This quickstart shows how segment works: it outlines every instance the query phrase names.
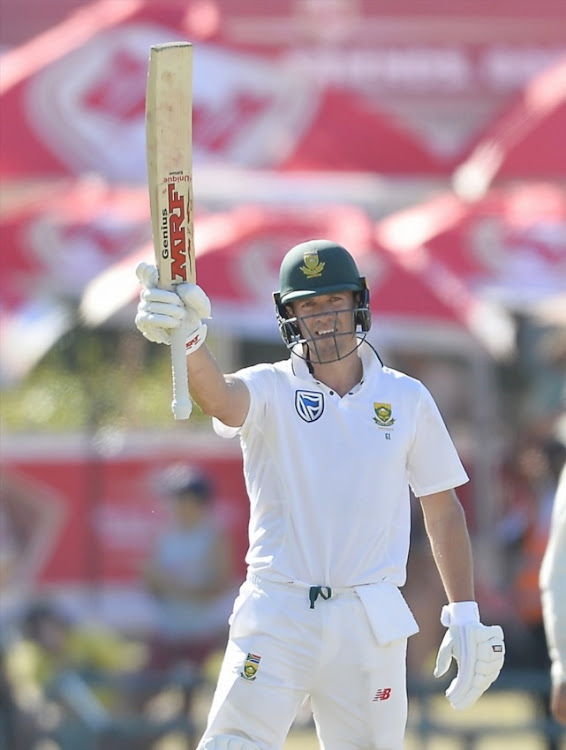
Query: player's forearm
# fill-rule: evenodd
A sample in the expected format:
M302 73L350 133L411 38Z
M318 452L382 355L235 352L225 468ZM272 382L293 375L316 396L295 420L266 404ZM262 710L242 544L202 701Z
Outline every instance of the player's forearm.
M187 367L192 397L205 414L215 416L228 397L228 388L223 374L217 362L207 347L203 345L195 352L189 355L187 359Z
M426 529L429 538L434 559L442 581L449 602L464 601L471 601L475 600L472 552L464 511L454 493L439 493L421 499Z
M224 375L215 359L207 347L203 345L196 351L187 357L188 363L187 367L192 397L204 413L210 416L216 417L226 424L233 426L241 426L246 416L249 403L246 387L240 382L228 375Z

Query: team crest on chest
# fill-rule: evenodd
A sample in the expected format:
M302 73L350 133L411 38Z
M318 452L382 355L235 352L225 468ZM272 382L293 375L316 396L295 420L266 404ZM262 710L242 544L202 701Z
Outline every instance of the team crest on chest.
M374 402L374 414L375 412L374 422L380 427L390 428L394 425L395 421L392 415L392 408L390 403Z
M307 422L313 422L319 419L324 410L324 397L322 393L302 390L298 390L295 395L295 405L297 412L302 419Z

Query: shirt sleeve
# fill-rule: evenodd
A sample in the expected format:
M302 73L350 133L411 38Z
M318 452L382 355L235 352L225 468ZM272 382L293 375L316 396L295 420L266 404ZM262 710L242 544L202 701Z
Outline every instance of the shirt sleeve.
M466 483L469 479L433 397L421 383L421 391L416 410L415 430L408 458L408 468L409 483L415 495L420 497L456 487Z
M552 663L552 676L553 682L558 683L566 681L566 465L562 470L554 502L550 533L541 568L540 579L544 624L548 643L549 653Z

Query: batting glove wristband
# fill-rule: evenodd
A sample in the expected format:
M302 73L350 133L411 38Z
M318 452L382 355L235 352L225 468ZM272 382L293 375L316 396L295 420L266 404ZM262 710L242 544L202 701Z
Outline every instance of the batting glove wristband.
M499 626L485 626L480 621L477 602L456 602L442 607L441 621L448 629L439 648L434 674L437 679L447 672L453 659L457 661L458 669L457 675L451 683L445 693L452 706L460 711L473 705L477 700L497 678L504 663L505 649L503 629Z
M136 270L137 276L143 286L135 320L136 326L147 339L153 342L171 345L171 330L181 328L185 335L187 354L193 353L205 342L207 327L201 319L210 317L211 311L210 300L202 289L195 284L183 283L175 286L175 292L158 288L158 272L155 266L140 262Z

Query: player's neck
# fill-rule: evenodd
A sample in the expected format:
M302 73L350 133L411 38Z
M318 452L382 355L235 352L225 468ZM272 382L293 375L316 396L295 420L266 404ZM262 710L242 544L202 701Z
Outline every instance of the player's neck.
M321 364L312 362L312 373L314 378L333 390L342 397L361 381L363 374L363 368L361 360L356 350L343 359L334 362Z

